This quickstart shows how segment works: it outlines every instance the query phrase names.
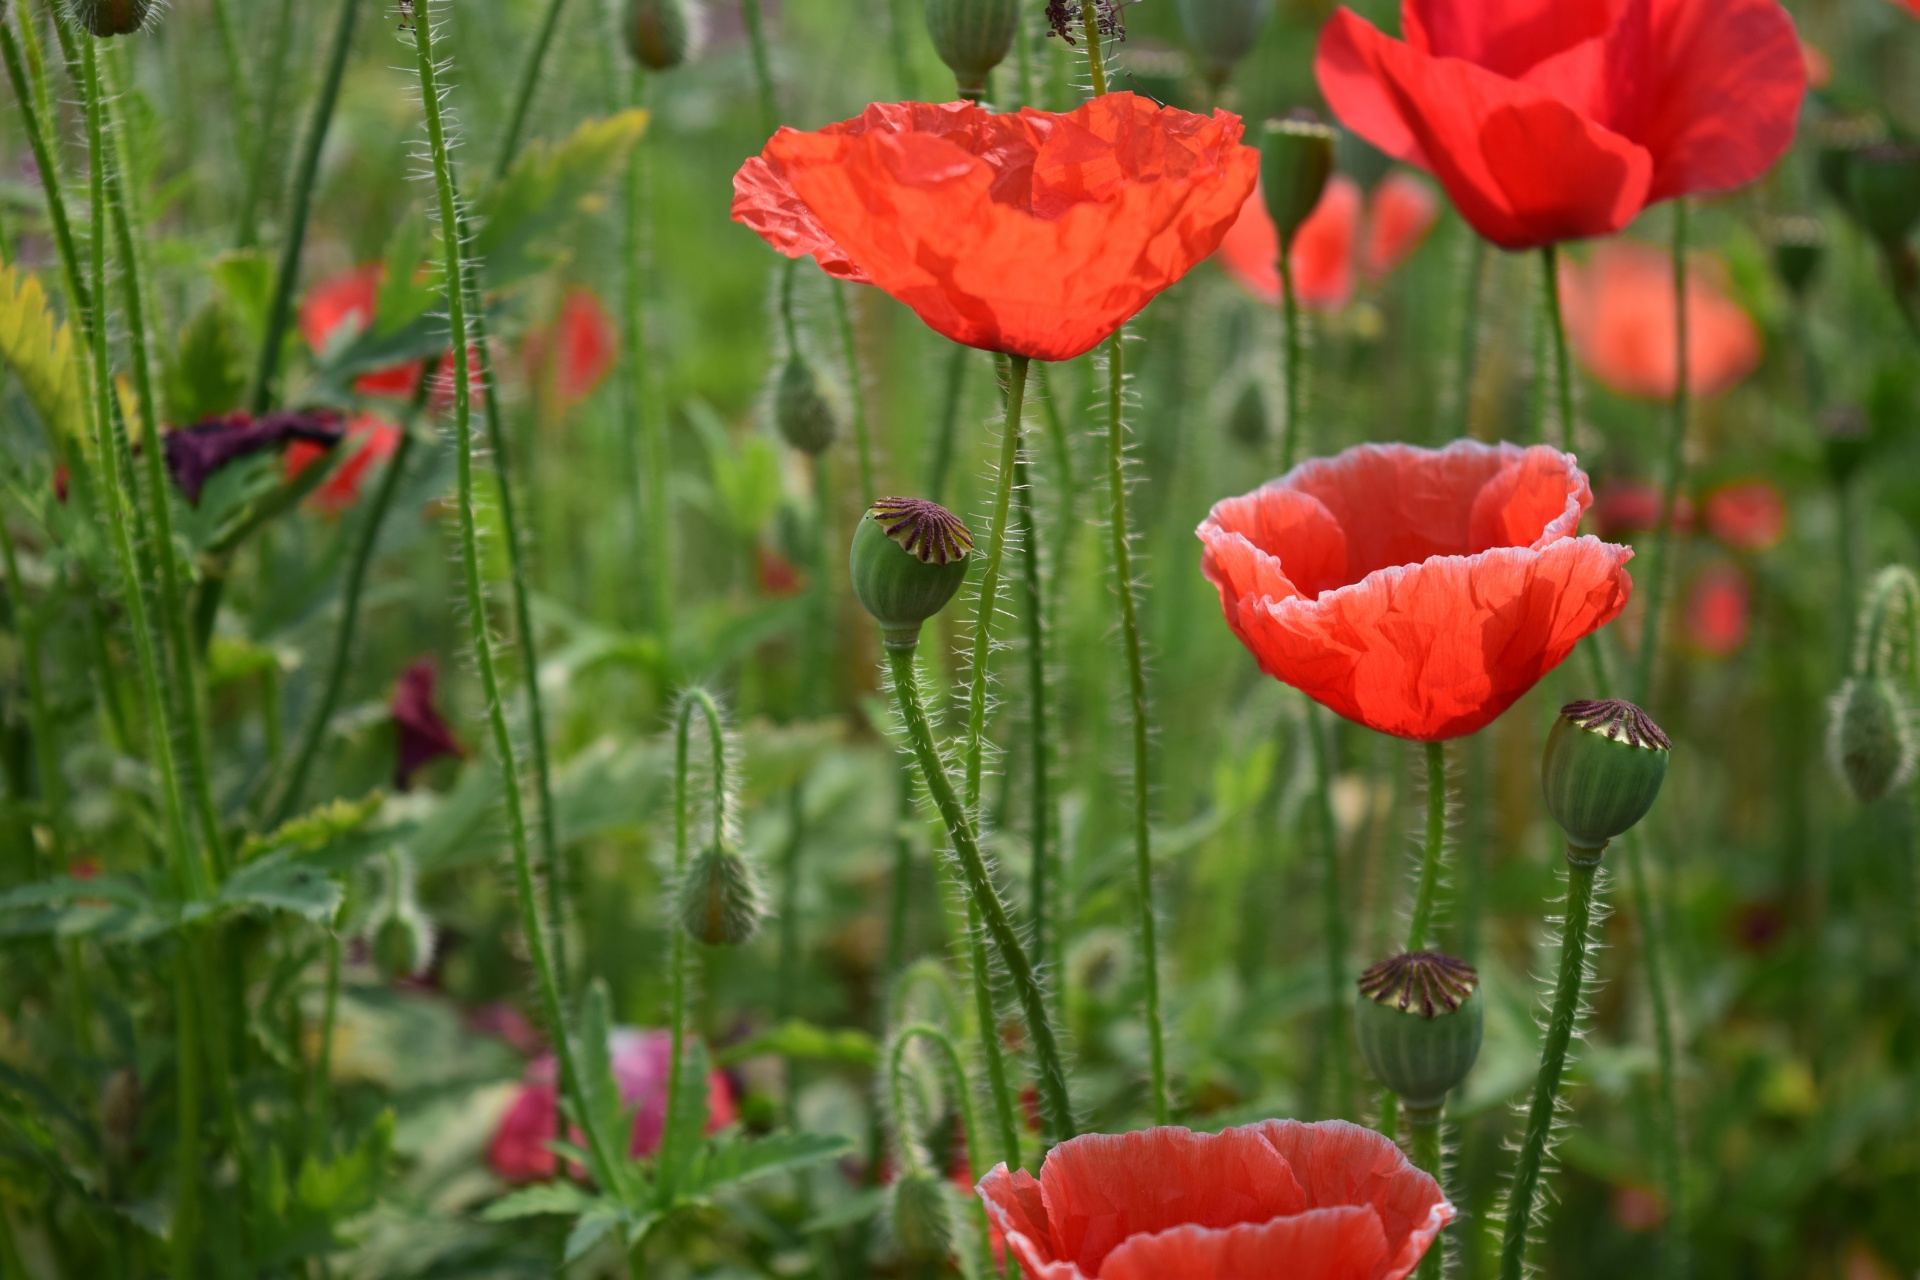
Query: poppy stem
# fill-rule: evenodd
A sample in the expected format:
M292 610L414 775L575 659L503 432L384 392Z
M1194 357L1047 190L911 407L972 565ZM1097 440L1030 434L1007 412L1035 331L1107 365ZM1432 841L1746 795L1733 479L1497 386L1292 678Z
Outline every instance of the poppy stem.
M1487 242L1468 227L1470 242L1464 273L1457 368L1454 438L1466 438L1471 434L1473 385L1476 379L1481 307L1487 250Z
M272 42L263 80L265 91L260 109L259 128L247 160L240 209L236 219L236 246L242 249L254 248L258 239L259 208L270 162L277 153L274 136L287 79L286 66L294 41L283 37ZM281 0L270 30L289 32L293 26L295 0Z
M1574 429L1573 382L1562 308L1557 244L1548 244L1542 248L1542 277L1546 330L1551 347L1554 365L1554 381L1559 431L1554 443L1564 447L1572 442Z
M1048 724L1045 595L1042 582L1041 547L1031 499L1030 465L1022 460L1017 510L1023 547L1023 583L1026 600L1026 645L1029 709L1030 828L1029 832L1030 868L1029 886L1033 963L1037 972L1046 973L1049 954L1055 954L1052 942L1052 879L1050 867L1051 790L1051 740Z
M887 645L887 656L895 700L929 793L948 830L970 900L979 913L1014 984L1034 1046L1043 1114L1049 1141L1062 1141L1075 1135L1068 1083L1043 992L980 852L968 811L961 805L936 744L921 700L913 660L918 638L906 646ZM992 1034L991 1026L982 1035Z
M1683 1139L1677 1092L1677 1067L1671 1007L1666 970L1663 920L1655 911L1642 843L1637 829L1626 833L1624 839L1630 890L1640 925L1642 957L1646 970L1656 1050L1656 1086L1661 1123L1656 1145L1666 1207L1663 1236L1663 1272L1669 1276L1689 1275L1684 1172Z
M751 60L764 132L770 137L779 128L779 114L768 47L764 30L764 19L761 0L740 0L748 36Z
M1421 874L1410 923L1407 952L1418 952L1428 950L1436 894L1444 852L1447 788L1444 744L1439 742L1424 743L1427 787L1427 807L1425 837Z
M937 503L943 502L964 395L964 388L971 349L955 343L950 355L940 416L937 426L929 468L927 487L929 499Z
M1108 92L1108 81L1100 34L1097 0L1081 0L1080 6L1088 57L1093 97L1100 97Z
M862 503L869 503L880 496L875 488L863 373L844 285L841 281L829 279L828 283L845 361L848 392L850 398L860 480Z
M1444 1172L1441 1115L1441 1108L1426 1110L1409 1108L1406 1115L1409 1133L1412 1163L1444 1186ZM1446 1235L1443 1229L1423 1256L1416 1274L1417 1280L1439 1280L1444 1273Z
M547 56L557 31L566 0L549 0L541 22L521 70L509 119L492 175L492 181L497 183L506 177L518 155L521 137Z
M48 219L60 262L63 280L82 341L78 344L84 357L90 357L93 320L90 294L83 276L79 252L67 212L58 157L46 133L52 119L37 106L21 56L21 46L9 24L0 20L0 59L5 62L46 202ZM32 25L31 16L23 9L21 27L25 39Z
M968 813L978 820L982 773L982 759L993 620L998 611L1001 574L1013 488L1017 477L1026 384L1030 366L1030 358L1014 354L1008 358L1006 405L987 553L983 569L972 641L964 781Z
M652 596L651 623L671 671L673 620L673 588L668 450L664 417L654 405L646 323L646 306L653 219L651 172L647 138L641 137L629 152L625 186L626 215L623 244L623 329L622 373L625 402L641 437L638 482L652 564L649 584ZM643 108L647 101L647 82L638 67L631 76L630 103Z
M1347 939L1345 910L1340 884L1338 832L1331 799L1332 767L1319 705L1308 702L1305 729L1311 743L1315 768L1315 798L1323 864L1322 895L1327 968L1329 1021L1327 1058L1332 1079L1335 1117L1346 1118L1352 1113L1351 1076L1348 1055L1347 1003L1350 998L1347 982Z
M1503 1240L1501 1280L1522 1280L1534 1204L1553 1124L1558 1095L1581 1002L1601 851L1567 846L1569 883L1560 969L1527 1124L1511 1187Z
M676 719L674 791L674 844L673 883L678 890L687 862L689 838L689 766L691 723L696 710L704 717L711 745L713 826L712 839L718 847L725 831L726 783L726 754L723 724L717 704L708 690L696 686L682 693ZM670 1016L671 1053L668 1078L666 1116L675 1116L684 1085L683 1065L687 994L687 931L677 920L671 925L670 992Z
M979 907L969 892L966 896L966 923L971 983L975 1002L975 1016L1001 1143L1011 1165L1019 1162L1018 1128L1012 1091L1008 1082L988 953Z
M1282 425L1280 470L1283 475L1294 466L1304 425L1302 351L1300 332L1301 319L1293 276L1290 247L1283 244L1278 258L1281 287L1284 331L1283 340L1284 364L1282 374L1285 419Z
M913 69L910 36L912 19L906 11L911 7L908 0L888 0L890 52L898 89L902 101L917 101L917 81Z
M925 1154L912 1134L904 1086L906 1049L914 1039L924 1039L935 1046L950 1076L956 1102L960 1109L969 1155L975 1157L983 1150L970 1083L957 1047L945 1030L923 1021L902 1028L895 1034L888 1062L889 1093L895 1130L904 1163L913 1172L925 1172ZM1003 1157L1010 1168L1017 1166L1019 1157L1016 1146Z
M1669 584L1674 513L1687 477L1685 446L1690 413L1690 373L1687 351L1689 338L1686 299L1688 276L1687 250L1689 229L1688 204L1683 198L1673 201L1672 271L1674 284L1676 339L1675 391L1671 408L1662 479L1664 485L1659 518L1649 552L1648 592L1631 695L1633 701L1644 706L1651 695L1661 620Z

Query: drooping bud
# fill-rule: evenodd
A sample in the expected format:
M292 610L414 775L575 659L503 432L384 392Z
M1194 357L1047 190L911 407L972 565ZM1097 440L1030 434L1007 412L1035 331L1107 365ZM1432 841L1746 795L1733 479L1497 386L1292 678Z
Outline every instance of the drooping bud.
M1251 448L1260 446L1267 439L1269 432L1269 417L1266 399L1258 379L1249 376L1228 417L1228 428L1230 436L1239 443Z
M1263 196L1283 249L1287 247L1318 204L1333 171L1336 131L1307 115L1267 121L1262 129L1260 172Z
M1225 83L1235 66L1250 53L1258 39L1271 6L1268 0L1179 0L1178 10L1183 32L1207 81L1216 88Z
M701 42L703 13L696 0L627 0L623 27L630 54L641 66L657 71L671 70L688 60L697 50Z
M1814 216L1796 214L1766 218L1761 225L1762 236L1771 249L1775 270L1797 300L1804 300L1824 255L1826 237L1824 225Z
M159 8L158 0L70 0L70 6L74 19L95 37L108 37L134 33L143 29Z
M1483 1037L1484 1011L1476 969L1462 961L1440 953L1418 952L1395 956L1371 967L1359 979L1354 1028L1364 1060L1377 1079L1401 1098L1410 1112L1429 1112L1439 1110L1448 1094L1466 1078L1477 1059Z
M431 921L411 903L388 913L376 927L371 951L377 967L391 981L417 976L429 965L433 952L433 932Z
M1541 772L1547 807L1573 847L1596 853L1639 821L1652 806L1664 780L1671 748L1670 740L1641 708L1622 699L1577 701L1564 706L1547 740Z
M937 1175L925 1169L909 1169L893 1184L888 1193L891 1225L902 1252L910 1261L935 1262L947 1257L952 1243L953 1227L951 1206L945 1185Z
M1911 716L1895 684L1886 678L1861 676L1847 679L1831 701L1828 746L1831 765L1860 804L1872 803L1911 778L1915 760L1915 743Z
M939 613L951 600L965 579L974 540L960 519L936 503L919 499L891 497L877 500L858 523L849 555L850 582L858 600L880 625L888 646L912 647L924 622Z
M682 923L691 937L710 946L739 946L751 940L758 930L764 914L759 884L752 868L741 853L725 843L707 846L688 864L679 887L678 909Z
M1018 0L925 0L924 7L929 35L940 58L954 73L960 97L977 102L985 98L989 74L1005 59L1012 46L1020 18Z
M1887 247L1902 245L1920 221L1920 145L1904 142L1882 142L1852 153L1847 167L1848 201L1851 211L1867 231Z
M837 417L822 388L817 370L805 356L797 352L790 356L783 367L775 388L774 407L775 423L783 438L794 448L816 458L830 447L837 433Z

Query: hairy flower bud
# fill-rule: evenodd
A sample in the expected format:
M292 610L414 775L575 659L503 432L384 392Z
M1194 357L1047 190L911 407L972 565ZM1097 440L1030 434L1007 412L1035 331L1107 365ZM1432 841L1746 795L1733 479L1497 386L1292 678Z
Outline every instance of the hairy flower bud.
M1831 701L1828 746L1831 766L1860 803L1871 803L1910 779L1916 755L1912 719L1896 685L1884 677L1858 676L1848 679Z
M1864 148L1852 154L1847 165L1848 205L1864 229L1888 247L1902 245L1920 221L1920 144L1889 141Z
M1336 131L1312 118L1291 118L1266 121L1261 134L1261 184L1265 202L1283 248L1287 248L1317 205L1334 169Z
M143 29L160 7L157 0L70 0L70 8L76 21L94 36L105 37L134 33Z
M941 60L953 71L961 98L978 101L985 97L988 75L1005 59L1012 46L1019 20L1019 7L1016 0L925 0L924 7L929 36Z
M1360 977L1355 1016L1355 1034L1364 1059L1377 1080L1400 1096L1410 1111L1434 1111L1442 1106L1448 1093L1465 1079L1478 1057L1483 1036L1484 1012L1476 969L1462 961L1439 953L1418 952L1398 955L1371 967Z
M416 976L426 969L432 958L434 943L432 923L416 906L409 903L400 909L389 912L376 927L372 943L372 952L377 968L391 981Z
M684 63L699 47L702 30L702 13L695 0L627 0L623 27L630 54L641 66L657 71L670 70Z
M953 1230L952 1212L946 1188L940 1178L930 1171L920 1169L906 1171L888 1190L890 1219L894 1235L906 1257L916 1262L935 1262L946 1258L951 1247Z
M1217 87L1226 81L1236 64L1251 51L1258 39L1271 5L1269 0L1178 0L1178 12L1184 34L1208 82Z
M1623 700L1578 701L1564 706L1549 736L1543 759L1543 788L1549 810L1572 846L1597 853L1612 839L1634 826L1652 806L1664 780L1671 748L1670 740L1641 708Z
M727 844L714 844L703 849L687 867L679 888L679 912L682 924L693 939L711 946L738 946L750 941L758 931L764 913L759 884L752 868L741 853Z
M964 581L973 547L973 537L960 520L940 505L920 499L889 497L876 501L857 525L848 558L853 593L881 627L888 644L913 645L923 623L944 609Z
M836 416L822 389L817 371L806 357L796 352L790 356L782 369L775 388L774 405L775 423L783 438L794 448L811 456L819 456L830 447L837 433Z

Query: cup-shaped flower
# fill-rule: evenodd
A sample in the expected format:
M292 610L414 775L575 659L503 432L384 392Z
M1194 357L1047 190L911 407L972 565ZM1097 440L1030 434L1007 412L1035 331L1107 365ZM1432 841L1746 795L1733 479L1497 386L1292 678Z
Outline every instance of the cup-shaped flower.
M1623 396L1668 400L1676 391L1677 341L1673 274L1670 256L1649 245L1621 239L1597 246L1584 266L1567 261L1560 272L1566 328L1577 358L1600 382ZM1723 265L1711 255L1695 254L1690 265L1686 292L1688 377L1692 393L1707 398L1729 390L1750 375L1761 361L1762 345L1758 326L1725 291Z
M1116 92L1061 115L1032 109L998 115L974 104L873 104L861 116L812 133L783 128L736 175L732 215L789 257L812 256L831 276L877 285L915 311L931 328L964 345L1046 360L1068 360L1091 349L1217 248L1255 182L1259 154L1240 143L1243 123L1229 112L1203 117Z
M1509 250L1616 233L1654 201L1745 186L1768 170L1790 144L1807 82L1806 62L1791 19L1775 0L1402 0L1402 40L1394 40L1343 7L1322 31L1315 65L1320 86L1341 122L1383 150L1438 177L1462 214L1484 237Z
M1438 452L1405 445L1366 445L1304 464L1253 493L1219 502L1197 532L1205 547L1203 570L1219 591L1227 622L1268 673L1349 719L1399 737L1434 742L1473 733L1489 723L1571 653L1579 640L1618 616L1632 589L1625 565L1633 551L1576 532L1592 493L1574 458L1555 449L1459 441Z
M979 1184L996 1248L1011 1251L1032 1280L1214 1280L1221 1277L1284 1276L1291 1280L1399 1280L1408 1275L1456 1212L1432 1177L1411 1165L1389 1138L1348 1123L1275 1120L1209 1135L1175 1127L1071 1139L1049 1151L1039 1177L998 1165Z

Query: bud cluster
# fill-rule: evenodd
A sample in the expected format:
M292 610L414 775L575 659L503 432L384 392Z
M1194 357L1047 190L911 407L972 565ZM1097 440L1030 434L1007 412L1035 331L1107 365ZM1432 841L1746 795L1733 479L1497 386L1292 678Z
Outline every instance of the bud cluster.
M1905 567L1895 566L1882 570L1868 590L1856 631L1857 639L1851 672L1831 701L1827 752L1833 769L1859 802L1869 804L1905 784L1913 776L1917 744L1912 710L1902 686L1920 666L1915 647L1920 645L1920 585Z

